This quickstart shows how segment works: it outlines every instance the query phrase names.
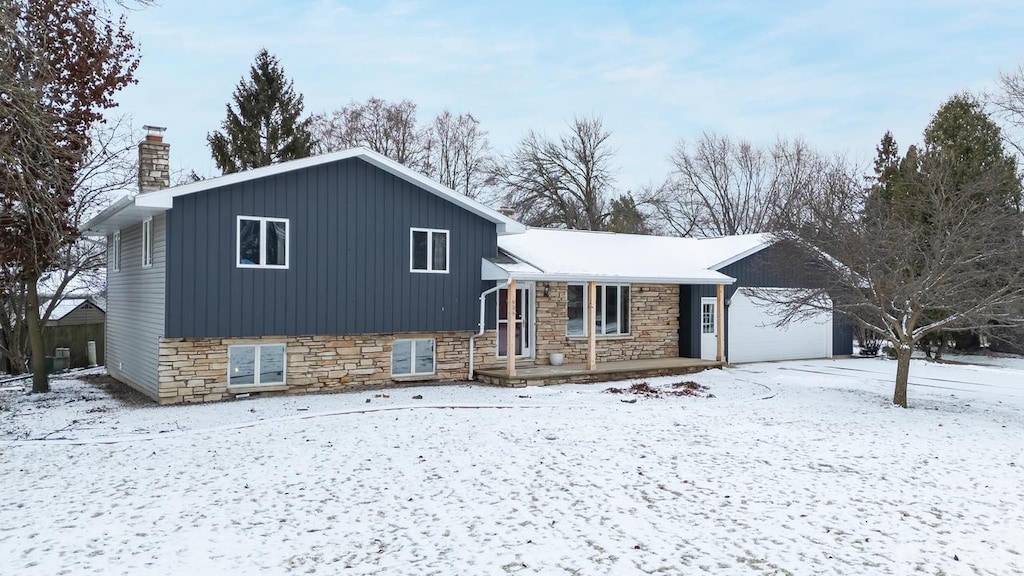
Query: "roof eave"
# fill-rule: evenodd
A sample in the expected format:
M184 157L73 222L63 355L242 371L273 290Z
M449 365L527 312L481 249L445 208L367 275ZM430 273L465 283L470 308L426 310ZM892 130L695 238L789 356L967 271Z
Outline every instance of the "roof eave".
M141 207L172 209L174 198L206 190L325 164L331 162L359 158L398 177L415 184L444 199L483 218L496 224L499 236L526 232L526 226L399 163L367 148L358 147L332 153L300 159L222 176L197 182L146 193L137 197L136 204Z
M509 278L519 281L584 282L594 281L602 283L637 284L677 284L700 285L715 285L722 284L729 285L736 282L735 278L723 275L719 278L707 277L703 278L691 277L657 277L583 274L547 273L531 273L513 272L508 274Z
M90 234L94 229L111 218L134 204L134 199L131 195L126 195L113 203L78 228L82 234L87 236L98 235L102 234Z

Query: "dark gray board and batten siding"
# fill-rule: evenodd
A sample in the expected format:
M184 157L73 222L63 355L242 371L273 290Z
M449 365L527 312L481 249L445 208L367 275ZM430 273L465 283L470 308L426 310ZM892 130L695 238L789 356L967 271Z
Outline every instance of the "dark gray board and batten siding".
M167 337L237 337L454 331L476 330L482 258L497 254L496 224L360 159L347 159L175 198L168 218ZM289 218L289 267L285 269L248 269L236 267L237 216ZM450 230L449 274L410 272L410 231L412 227Z
M792 267L793 257L783 251L790 249L776 244L722 268L718 271L737 280L734 284L726 286L725 296L728 301L739 287L771 287L790 288L811 287L813 283L806 272ZM700 302L702 297L714 297L716 288L712 286L680 286L680 318L679 351L681 357L700 358ZM852 324L841 314L833 314L833 355L848 355L853 353L852 342L853 338ZM725 306L726 323L728 327L729 306ZM727 331L726 336L726 358L729 356ZM785 267L779 263L791 263Z

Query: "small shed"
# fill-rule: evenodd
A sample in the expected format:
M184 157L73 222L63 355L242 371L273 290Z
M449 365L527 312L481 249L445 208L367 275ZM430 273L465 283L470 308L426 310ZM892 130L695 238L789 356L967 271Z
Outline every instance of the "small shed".
M96 341L97 365L104 365L104 340L106 303L103 298L96 296L68 297L57 303L47 322L44 332L47 354L52 356L57 348L70 348L70 368L85 367L89 365L88 350L88 341ZM41 312L45 312L45 303Z

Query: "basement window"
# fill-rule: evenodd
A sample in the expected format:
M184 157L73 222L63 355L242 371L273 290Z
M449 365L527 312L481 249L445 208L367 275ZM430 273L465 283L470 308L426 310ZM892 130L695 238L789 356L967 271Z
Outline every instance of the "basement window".
M288 268L289 248L288 243L289 223L288 219L280 218L244 216L239 216L237 224L237 266L241 268L260 268L283 269Z
M435 373L435 339L397 339L393 342L392 355L392 375L397 377L404 376L431 375Z
M228 347L228 377L229 386L237 387L242 386L262 386L281 385L285 383L286 367L285 344L281 343L254 345L233 345Z

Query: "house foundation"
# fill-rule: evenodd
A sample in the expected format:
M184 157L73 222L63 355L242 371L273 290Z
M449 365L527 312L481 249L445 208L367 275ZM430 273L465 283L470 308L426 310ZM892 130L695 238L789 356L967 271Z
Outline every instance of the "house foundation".
M463 380L467 379L469 332L442 332L403 334L370 334L335 336L325 335L290 337L172 339L162 338L159 345L158 393L160 404L216 401L233 398L238 395L266 392L296 394L339 391L386 385L395 382L442 381ZM285 381L282 385L234 387L228 384L228 349L231 345L285 344ZM392 376L392 359L393 343L399 339L434 339L435 369L433 373L404 376Z

